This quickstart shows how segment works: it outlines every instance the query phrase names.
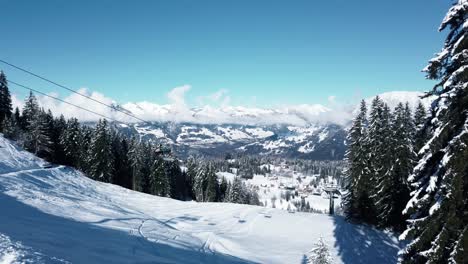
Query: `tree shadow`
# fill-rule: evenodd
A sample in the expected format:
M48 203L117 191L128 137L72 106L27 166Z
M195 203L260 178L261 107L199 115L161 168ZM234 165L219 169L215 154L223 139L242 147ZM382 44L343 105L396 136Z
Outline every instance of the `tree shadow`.
M371 227L363 225L358 225L349 223L342 216L333 216L335 227L334 231L335 243L334 247L338 250L338 254L345 263L355 264L366 263L377 263L381 264L390 263L396 263L398 251L402 248L403 243L397 241L395 237Z
M47 259L56 259L52 262L60 262L64 260L74 263L194 263L255 263L250 261L224 254L199 251L199 245L173 246L161 243L151 242L140 236L123 231L105 228L92 224L72 220L48 214L36 209L0 192L0 233L8 236L11 240L20 242L27 248L47 256ZM29 256L21 256L25 258Z

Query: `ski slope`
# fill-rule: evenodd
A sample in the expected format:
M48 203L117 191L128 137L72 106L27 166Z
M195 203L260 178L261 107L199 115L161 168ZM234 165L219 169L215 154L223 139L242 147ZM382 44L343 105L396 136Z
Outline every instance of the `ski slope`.
M43 161L17 147L11 142L0 136L0 263L302 263L307 253L320 236L327 242L336 263L394 263L400 246L394 236L367 227L349 224L340 217L317 214L298 213L292 214L282 210L237 204L184 202L140 193L109 184L93 181L74 169L61 166L47 169L42 168Z

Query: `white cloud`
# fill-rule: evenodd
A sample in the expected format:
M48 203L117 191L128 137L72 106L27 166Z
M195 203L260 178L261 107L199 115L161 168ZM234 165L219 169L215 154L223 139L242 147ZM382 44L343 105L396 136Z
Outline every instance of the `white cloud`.
M206 105L218 106L225 107L230 105L231 99L229 95L228 94L228 90L224 89L220 89L220 90L206 96L201 96L197 97L197 102L200 107L202 107Z
M150 121L165 121L207 123L228 123L262 125L281 124L304 125L320 122L342 124L347 124L352 118L355 105L346 105L338 103L335 96L330 96L328 106L317 104L288 105L272 109L231 105L227 90L222 89L212 94L203 97L204 104L197 108L189 108L184 97L191 88L188 84L172 89L167 95L169 104L161 104L145 101L133 103L129 101L121 106L130 111L139 118ZM42 107L49 109L56 115L63 114L66 118L76 117L82 121L95 121L100 117L51 98L38 95L38 100ZM126 122L138 122L133 118L76 94L72 94L62 99L66 101L94 111L111 118ZM115 100L97 92L92 92L85 88L77 91L106 104L115 104ZM22 107L23 102L13 95L12 100L14 106ZM402 96L395 96L391 99L396 100ZM409 94L405 94L404 99L408 100ZM255 96L250 99L255 100Z

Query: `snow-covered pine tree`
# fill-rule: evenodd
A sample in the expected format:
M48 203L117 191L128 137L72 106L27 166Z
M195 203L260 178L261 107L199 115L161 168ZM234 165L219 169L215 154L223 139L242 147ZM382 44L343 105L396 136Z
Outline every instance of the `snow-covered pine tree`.
M218 184L217 175L216 175L214 166L210 163L209 165L206 172L206 179L207 181L205 193L205 201L208 202L216 202L218 198Z
M169 197L170 195L170 190L169 181L166 173L164 161L162 158L159 158L155 160L153 165L151 169L150 181L151 185L151 193L160 196L165 197Z
M414 124L417 130L422 129L424 126L427 120L427 117L428 113L426 108L421 101L419 101L417 106L416 107L414 115Z
M11 118L5 118L2 125L3 131L4 136L9 139L16 140L19 133L18 127L16 125L13 119Z
M397 231L402 231L405 227L405 219L401 213L404 208L409 197L409 186L407 182L407 176L410 174L413 167L414 157L412 138L412 124L411 113L408 107L404 107L400 102L395 109L393 116L392 125L391 129L392 133L388 138L392 140L389 142L388 149L392 155L387 154L387 159L391 162L390 169L378 183L378 190L376 193L376 204L379 214L379 226L385 228L390 227Z
M26 98L24 106L22 112L22 118L24 122L24 129L27 130L30 123L39 113L40 108L38 104L37 99L31 91L28 97Z
M315 264L331 264L333 263L333 259L330 254L327 244L324 242L322 237L321 236L315 244L315 248L312 249L309 253L308 262L306 263Z
M369 124L367 142L369 157L368 155L370 174L368 184L365 189L365 192L369 194L371 198L370 201L366 201L367 208L365 209L364 218L365 222L372 224L378 224L378 219L377 215L378 213L375 203L379 197L378 191L382 188L380 182L388 175L390 168L389 154L389 148L388 147L391 142L389 135L389 119L390 115L388 107L380 98L378 95L373 100L371 106L369 120Z
M196 199L194 189L195 180L197 172L197 163L195 158L191 156L191 157L188 158L187 165L187 167L186 176L187 174L186 183L189 193L189 195L192 199Z
M114 166L113 170L114 174L113 179L114 177L114 183L120 186L127 188L132 188L131 175L131 166L128 155L129 149L128 143L126 138L120 137L117 133L112 133L112 156L114 157L113 166Z
M221 182L219 186L219 193L220 195L219 200L220 202L225 201L228 189L228 183L225 177L222 177Z
M0 71L0 131L2 131L2 125L6 119L10 119L12 115L12 104L10 92L9 92L7 80L5 75L3 71Z
M205 195L206 183L207 185L206 177L208 168L208 164L200 164L198 167L197 174L196 172L194 183L194 190L195 197L198 202L203 202L206 200Z
M139 143L137 139L133 137L130 140L129 144L129 148L128 155L132 172L132 177L131 175L132 181L132 185L131 189L134 190L138 190L137 185L138 187L138 181L137 179L139 171L140 163L141 163L140 158L140 152Z
M165 159L166 174L169 183L170 191L170 197L176 199L182 200L186 200L189 195L189 191L187 185L186 173L181 170L180 165L178 160L169 156L168 157L169 153L167 153Z
M244 198L245 196L241 178L239 177L234 177L234 178L230 186L228 197L228 202L234 203L238 203L240 204L245 203L245 199Z
M66 128L60 137L60 144L62 145L65 155L63 159L63 164L76 167L79 167L80 163L80 151L82 139L81 138L82 136L80 128L80 124L76 118L70 118L67 122Z
M253 205L261 205L260 198L257 191L250 189L246 187L246 191L248 192L248 196L247 194L248 200L244 203L248 204Z
M80 139L78 151L79 155L78 165L79 164L78 168L84 172L89 174L91 169L90 164L90 159L89 152L91 144L92 138L95 132L95 130L88 126L81 126L80 124L80 135L79 139Z
M44 133L48 140L47 146L45 146L47 150L47 152L37 154L41 157L49 161L54 161L55 151L55 146L54 142L55 138L53 137L55 134L54 118L52 113L49 109L46 113L43 108L40 113L40 117L42 120L44 128Z
M360 204L360 198L364 185L367 185L369 174L369 168L368 168L366 144L365 140L367 136L367 109L365 101L362 99L360 106L360 111L353 121L353 123L348 135L347 140L348 148L345 157L347 165L347 168L345 172L345 190L346 190L343 201L346 217L352 220L359 220L363 214L362 209L363 208Z
M420 151L420 159L409 179L414 190L404 212L411 216L408 229L401 235L401 239L408 239L412 240L401 253L401 263L468 263L468 115L468 0L460 0L450 8L439 29L449 31L443 49L431 60L425 70L429 79L440 80L429 94L438 96L431 109L431 120L428 124L429 139Z
M89 173L91 177L97 180L105 182L112 182L113 168L113 159L111 147L111 140L108 123L105 119L103 119L98 121L92 137L90 146L89 151L89 166L90 170Z
M129 157L131 164L132 169L133 189L140 192L151 193L151 189L150 178L152 162L155 160L154 153L152 150L150 145L137 139L133 138L131 141L129 152Z
M395 205L397 201L395 186L398 182L393 172L394 166L394 161L399 158L395 155L394 151L397 147L399 139L395 138L394 132L395 131L391 121L392 117L389 107L385 104L383 104L381 120L379 120L381 127L380 131L377 131L382 141L379 147L372 151L376 151L373 155L376 160L373 164L372 170L374 173L375 181L375 187L372 198L375 202L375 206L378 216L378 225L383 228L389 227L393 227L395 221L394 216L397 215L401 220L401 211ZM404 124L403 120L404 114L404 106L400 103L396 109L395 115L399 115L401 118L401 130L404 130Z
M375 223L375 211L371 197L372 192L371 173L369 158L369 146L368 135L369 137L367 114L367 108L364 99L360 105L360 111L354 120L352 127L348 136L348 150L346 154L347 167L346 174L346 180L345 188L347 192L344 199L345 213L348 219L356 221L361 221L371 223Z
M64 134L67 127L67 123L63 115L60 115L60 117L54 119L53 124L54 129L51 135L51 139L53 146L53 156L52 158L53 162L60 164L64 164L65 160L65 152L64 147L61 141L62 137L63 133Z
M15 107L15 108L12 118L13 116L13 119L17 126L22 129L21 124L22 126L21 122L22 124L22 119L20 111L18 107Z
M414 149L417 154L427 140L427 134L425 129L425 125L428 120L428 112L426 108L422 103L420 100L415 110L414 117L415 134L414 137Z
M24 144L26 149L37 155L41 157L45 157L50 151L51 142L48 133L47 118L45 113L41 110L40 110L30 118L28 124L27 132L26 132Z

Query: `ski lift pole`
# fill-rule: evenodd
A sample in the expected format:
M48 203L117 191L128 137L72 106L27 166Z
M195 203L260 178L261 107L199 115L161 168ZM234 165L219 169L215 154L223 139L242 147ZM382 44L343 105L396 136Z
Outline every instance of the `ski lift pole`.
M334 186L327 186L326 188L325 186L325 191L329 196L329 215L334 215L334 194L337 190L338 189Z

